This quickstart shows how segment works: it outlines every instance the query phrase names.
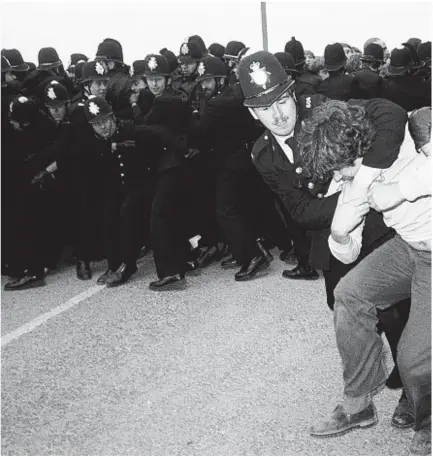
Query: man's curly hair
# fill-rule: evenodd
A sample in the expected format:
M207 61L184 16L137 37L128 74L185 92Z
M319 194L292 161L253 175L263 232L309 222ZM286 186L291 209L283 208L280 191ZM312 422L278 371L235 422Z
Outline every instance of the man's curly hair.
M333 177L333 172L349 166L353 166L356 159L365 155L371 145L375 135L374 127L368 119L365 110L359 106L353 106L345 102L336 100L331 100L321 104L314 109L309 119L303 122L298 138L298 142L305 170L317 181L326 181Z

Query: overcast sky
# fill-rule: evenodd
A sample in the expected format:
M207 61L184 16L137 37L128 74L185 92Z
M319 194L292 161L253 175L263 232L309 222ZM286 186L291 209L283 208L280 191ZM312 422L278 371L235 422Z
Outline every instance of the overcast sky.
M85 2L57 1L48 2L16 0L12 2L1 0L1 48L19 48L25 60L37 63L38 50L42 47L52 46L56 48L66 66L72 52L81 52L92 58L96 53L98 44L107 36L121 41L125 63L144 58L146 54L159 51L164 46L178 54L183 39L189 35L200 34L208 47L212 42L219 42L225 46L229 40L238 40L255 49L262 49L262 34L260 1L202 1L198 2L132 1L89 0ZM381 37L391 49L411 37L418 37L425 41L431 41L432 6L430 2L318 2L305 1L301 2L289 1L266 2L269 45L270 52L283 51L286 42L294 36L317 55L323 55L325 45L338 41L344 41L362 49L363 43L370 37Z

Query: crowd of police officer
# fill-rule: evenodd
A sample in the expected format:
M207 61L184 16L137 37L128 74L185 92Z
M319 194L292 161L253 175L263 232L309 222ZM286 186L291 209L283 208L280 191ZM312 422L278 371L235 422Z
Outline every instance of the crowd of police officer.
M288 279L318 279L318 272L308 264L309 236L293 223L281 201L265 183L251 161L252 146L264 131L244 105L244 97L238 79L238 64L249 51L243 42L231 41L224 47L216 42L207 48L202 38L195 34L182 43L178 56L166 49L136 61L130 67L124 62L121 43L109 37L100 43L93 62L83 54L73 54L66 71L54 47L42 48L38 56L38 66L24 60L17 49L2 49L2 273L11 276L4 290L20 290L44 285L46 272L60 263L64 246L72 246L78 279L88 280L92 278L91 262L105 258L108 267L97 283L112 287L124 284L137 270L137 260L151 250L154 256L157 278L148 285L153 290L181 289L186 286L185 276L218 261L223 268L237 269L236 281L251 280L264 271L272 260L269 250L278 245L281 259L297 266L282 273ZM408 111L431 104L431 43L412 38L389 53L381 39L372 38L365 43L363 52L344 43L326 45L324 56L316 57L293 37L275 56L295 83L295 96L319 94L338 100L388 98ZM314 190L320 199L320 189Z

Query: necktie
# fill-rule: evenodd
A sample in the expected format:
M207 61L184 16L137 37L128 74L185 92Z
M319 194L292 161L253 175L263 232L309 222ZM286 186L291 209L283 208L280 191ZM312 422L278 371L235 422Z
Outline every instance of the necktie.
M294 153L296 145L296 141L293 135L292 137L288 138L285 142L292 150Z

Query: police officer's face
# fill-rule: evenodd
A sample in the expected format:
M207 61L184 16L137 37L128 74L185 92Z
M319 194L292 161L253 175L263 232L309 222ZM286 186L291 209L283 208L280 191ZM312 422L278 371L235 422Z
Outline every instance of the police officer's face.
M105 97L107 89L107 81L105 80L92 80L89 86L89 91L91 95L100 96Z
M61 122L64 118L66 114L66 104L60 104L62 105L53 106L49 106L48 109L51 116L56 122Z
M202 80L200 83L203 90L206 96L211 97L214 93L216 89L216 83L215 78L209 78Z
M153 76L155 77L150 77L146 78L146 81L150 91L151 91L153 95L157 96L162 94L164 92L166 85L166 78L163 76Z
M253 112L257 118L261 123L275 135L280 136L289 136L293 131L296 123L297 113L296 104L294 99L287 91L286 93L271 105L272 106L267 107L253 108Z
M182 61L181 64L181 71L184 76L190 76L196 71L198 63L194 61Z
M144 80L140 78L133 81L132 86L132 91L137 92L138 92L145 89L146 88L146 84Z
M114 133L116 129L116 125L115 120L113 116L109 116L91 124L93 129L97 135L103 138L107 139L111 137Z
M339 170L334 171L333 174L334 180L338 182L343 181L352 181L358 172L362 164L362 158L356 158L353 166L348 166L343 168Z

